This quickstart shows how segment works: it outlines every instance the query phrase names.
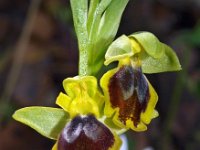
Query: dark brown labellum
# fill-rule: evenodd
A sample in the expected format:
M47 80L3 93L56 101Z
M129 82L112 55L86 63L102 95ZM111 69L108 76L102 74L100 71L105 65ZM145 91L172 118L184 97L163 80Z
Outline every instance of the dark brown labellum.
M94 116L90 115L88 116L82 117L78 116L76 117L69 123L66 126L63 130L58 140L58 150L107 150L114 145L114 137L111 131L103 124L98 121Z
M142 111L145 111L150 95L147 81L142 73L141 68L134 68L130 66L122 66L119 70L119 71L114 74L110 79L109 84L109 88L110 102L112 107L114 108L118 107L120 108L119 113L119 118L125 125L127 119L131 119L134 123L135 127L140 121L140 115Z

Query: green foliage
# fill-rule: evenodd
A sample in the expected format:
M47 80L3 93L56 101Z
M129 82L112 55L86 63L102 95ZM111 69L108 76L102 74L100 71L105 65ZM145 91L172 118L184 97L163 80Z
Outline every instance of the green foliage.
M102 67L106 50L113 40L117 32L120 22L122 14L129 0L101 0L99 3L99 0L91 0L89 4L89 11L88 8L88 0L70 0L73 14L75 28L77 35L78 39L80 56L79 63L79 75L97 75Z
M68 121L68 116L66 112L62 109L46 107L40 107L34 106L36 107L28 107L17 110L13 115L13 118L18 121L29 126L34 129L42 135L51 139L57 139L57 138L61 131L64 127Z

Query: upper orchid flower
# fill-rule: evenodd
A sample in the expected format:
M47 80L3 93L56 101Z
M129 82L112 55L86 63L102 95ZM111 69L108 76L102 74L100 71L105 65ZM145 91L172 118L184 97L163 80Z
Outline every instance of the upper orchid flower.
M112 62L118 61L118 67L109 71L102 77L101 81L101 85L103 89L106 98L105 109L104 111L107 116L112 118L113 122L117 125L121 127L130 128L136 131L142 131L147 129L146 124L150 123L151 119L157 117L158 115L157 111L154 109L158 99L158 97L155 91L143 73L154 73L158 72L175 70L179 70L180 68L177 57L171 49L167 46L162 43L152 34L148 32L140 32L132 35L128 37L124 35L120 37L110 45L105 57L106 59L105 64L107 65Z

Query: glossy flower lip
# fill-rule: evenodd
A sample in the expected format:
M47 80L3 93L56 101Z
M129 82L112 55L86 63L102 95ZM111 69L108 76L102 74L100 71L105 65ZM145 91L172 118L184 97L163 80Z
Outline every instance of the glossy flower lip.
M121 142L120 138L115 134L112 133L105 125L100 122L92 115L87 115L85 116L77 116L70 121L65 127L61 133L57 141L52 150L69 150L67 149L74 150L115 150L120 148Z
M109 71L102 77L101 81L101 85L103 89L106 99L105 107L104 112L108 117L113 117L113 122L122 128L130 128L136 131L142 131L147 129L146 124L150 123L151 119L157 117L158 115L157 111L154 109L158 99L158 97L155 91L141 71L141 68L134 68L129 65L121 65L114 69Z

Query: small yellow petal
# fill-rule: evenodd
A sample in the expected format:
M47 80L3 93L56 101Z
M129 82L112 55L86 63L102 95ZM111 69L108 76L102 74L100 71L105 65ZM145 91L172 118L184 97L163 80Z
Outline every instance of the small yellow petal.
M68 112L69 110L69 106L71 102L71 101L70 97L65 94L61 92L60 93L57 98L56 100L56 104L58 105L66 111Z

